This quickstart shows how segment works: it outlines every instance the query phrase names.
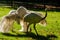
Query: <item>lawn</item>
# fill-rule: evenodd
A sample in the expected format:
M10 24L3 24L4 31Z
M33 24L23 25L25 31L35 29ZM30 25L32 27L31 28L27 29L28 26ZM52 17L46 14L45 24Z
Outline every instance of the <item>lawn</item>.
M34 26L32 25L34 24L30 25L32 29L32 32L27 34L22 32L18 32L19 28L20 30L20 25L18 25L15 21L14 26L14 28L15 32L10 31L9 33L4 34L0 33L0 40L60 40L60 12L56 11L48 11L48 14L46 19L47 21L47 25L48 26L44 27L38 24L37 23L36 28L38 32L39 36L37 37L35 32L32 26ZM8 14L9 11L13 9L13 8L0 7L0 20L1 18L1 17L7 14ZM44 13L46 12L42 11L40 11Z

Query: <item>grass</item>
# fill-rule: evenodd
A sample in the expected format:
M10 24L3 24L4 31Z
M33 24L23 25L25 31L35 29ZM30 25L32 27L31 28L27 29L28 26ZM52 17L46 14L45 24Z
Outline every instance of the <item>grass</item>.
M45 27L41 26L38 24L37 23L36 28L38 32L39 36L37 37L35 32L32 26L34 25L31 25L32 31L32 32L27 34L20 32L17 31L20 29L20 25L18 25L15 21L14 26L14 30L15 28L16 32L9 31L11 32L4 34L0 33L0 40L60 40L60 12L52 11L48 11L48 15L46 19L47 21L47 26ZM13 9L13 8L0 7L0 18L5 15L8 14L9 11ZM43 13L45 13L44 10ZM42 11L41 10L41 12L42 12Z

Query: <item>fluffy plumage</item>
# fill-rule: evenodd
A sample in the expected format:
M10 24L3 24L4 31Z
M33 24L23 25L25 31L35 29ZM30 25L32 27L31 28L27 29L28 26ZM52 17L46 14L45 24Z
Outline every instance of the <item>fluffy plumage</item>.
M2 17L1 21L0 22L0 32L4 33L8 33L8 32L13 26L14 21L15 21L16 16L15 12L17 11L15 10L11 10L8 15Z

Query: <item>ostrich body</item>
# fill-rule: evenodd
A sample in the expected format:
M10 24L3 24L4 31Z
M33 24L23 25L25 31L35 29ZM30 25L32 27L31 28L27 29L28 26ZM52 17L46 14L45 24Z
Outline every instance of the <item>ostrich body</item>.
M41 14L40 14L36 12L31 12L30 14L26 14L24 17L24 22L25 22L29 23L27 27L27 31L28 33L28 29L31 24L34 24L34 29L37 35L38 35L37 31L35 27L36 24L43 20L47 17L47 10L44 18Z

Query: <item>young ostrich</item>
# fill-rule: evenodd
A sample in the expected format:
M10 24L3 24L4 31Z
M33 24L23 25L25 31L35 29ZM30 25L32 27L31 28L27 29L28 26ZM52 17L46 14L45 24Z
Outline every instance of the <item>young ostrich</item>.
M18 15L16 20L18 24L20 24L22 28L18 31L24 32L28 31L26 30L27 28L27 22L24 22L24 16L29 13L27 13L28 11L25 7L21 6L16 10L16 14Z
M24 18L24 22L27 22L28 23L27 30L28 33L28 29L31 24L34 24L34 30L35 30L37 35L38 35L37 31L35 27L36 24L40 22L43 24L44 24L44 22L47 16L47 10L45 16L44 17L39 13L35 12L31 12L30 10L30 13L25 15Z
M25 7L21 6L17 9L16 14L17 14L17 18L19 19L16 20L18 24L21 24L21 28L22 26L21 30L18 30L22 32L27 32L27 27L29 23L25 21L24 23L24 18L25 16L30 14L31 13L38 13L38 12L27 10ZM46 20L44 19L40 21L40 20L39 20L39 23L44 25L45 27L46 25ZM41 18L40 19L42 18L45 17L43 15L39 13L38 15L40 15L39 17L37 17L35 18L38 18L38 20L40 16L41 16ZM30 28L29 31L31 31ZM32 16L31 18L33 19ZM34 16L33 15L33 17L34 17ZM33 21L33 20L32 19L32 21ZM35 19L35 21L36 21L36 20Z
M0 23L0 32L4 33L8 33L8 32L13 26L13 24L15 20L15 17L16 13L15 15L16 10L11 10L8 15L2 17L2 19Z

